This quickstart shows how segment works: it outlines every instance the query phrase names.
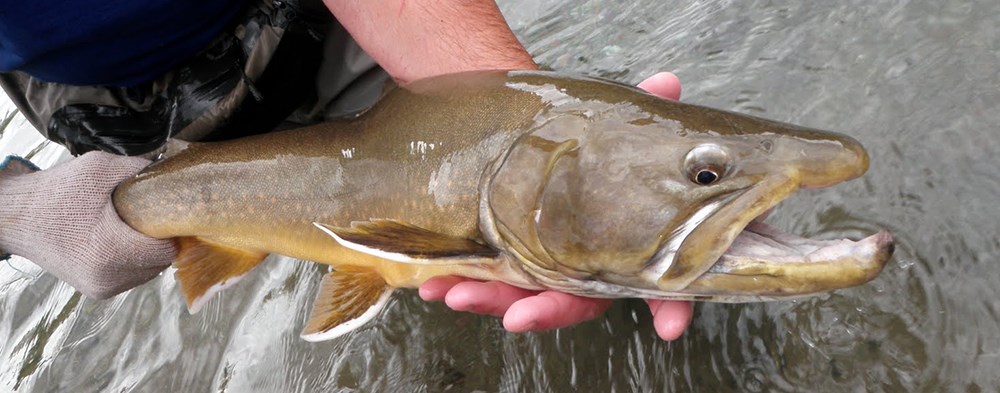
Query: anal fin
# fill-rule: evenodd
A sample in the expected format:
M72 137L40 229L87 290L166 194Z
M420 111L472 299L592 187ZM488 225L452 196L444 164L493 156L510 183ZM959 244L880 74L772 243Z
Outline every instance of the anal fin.
M207 301L216 293L238 282L244 275L262 262L268 253L248 251L219 244L195 237L181 237L175 239L178 254L174 264L177 270L175 275L188 306L189 312L193 314L198 312Z
M343 266L323 277L309 320L301 335L303 339L314 342L332 339L353 331L375 317L387 303L394 289L376 272L366 268Z
M469 264L492 263L498 252L486 245L471 239L438 233L410 224L388 219L379 219L365 222L353 222L349 228L337 227L320 223L313 224L330 236L343 247L381 258L397 262L415 264Z

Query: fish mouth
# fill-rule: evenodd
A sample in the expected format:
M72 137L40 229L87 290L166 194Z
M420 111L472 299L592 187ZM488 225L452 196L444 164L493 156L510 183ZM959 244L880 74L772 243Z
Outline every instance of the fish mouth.
M802 143L790 143L791 148L774 157L785 161L758 164L767 168L767 174L750 180L747 186L731 192L706 205L691 217L701 219L687 221L688 232L678 234L679 244L670 242L656 254L660 257L673 254L672 260L663 257L651 272L660 276L656 284L660 290L689 298L725 302L743 302L792 298L860 285L871 280L881 272L894 251L893 237L885 230L860 240L813 240L785 233L763 222L772 209L780 202L801 189L822 189L862 176L868 168L868 157L863 147L852 138L830 134L815 134L812 140Z
M762 216L753 220L740 231L729 247L707 271L689 284L683 292L694 295L712 296L714 301L737 302L785 299L860 285L874 279L883 269L894 251L894 240L890 233L884 230L860 240L839 239L833 240L815 240L786 233L764 222Z
M763 222L780 202L801 188L801 184L786 178L758 185L728 198L690 233L678 250L672 268L660 278L661 288L685 294L689 298L709 300L719 302L743 302L786 299L860 285L874 279L882 270L894 251L894 242L890 233L884 230L858 241L846 239L816 240L789 234ZM683 282L675 279L670 282L671 274L688 279ZM672 288L663 288L664 282L680 286Z

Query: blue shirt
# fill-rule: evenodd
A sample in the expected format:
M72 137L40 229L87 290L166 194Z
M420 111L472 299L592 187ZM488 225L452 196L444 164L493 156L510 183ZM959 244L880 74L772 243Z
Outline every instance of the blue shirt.
M153 80L206 47L225 30L233 25L234 19L246 5L245 0L0 0L0 73L19 69L41 80L77 85L96 85L129 87Z

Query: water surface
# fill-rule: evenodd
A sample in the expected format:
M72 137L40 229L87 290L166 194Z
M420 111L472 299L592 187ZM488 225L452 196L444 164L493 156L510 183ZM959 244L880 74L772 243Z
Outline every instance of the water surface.
M639 301L620 301L594 322L547 333L507 334L496 319L451 312L441 305L421 303L413 291L400 291L376 322L344 339L314 344L297 339L322 271L312 264L277 258L194 316L187 315L171 274L108 301L88 300L23 259L0 265L0 391L399 391L589 391L1000 392L1000 278L1000 209L1000 140L996 138L1000 117L1000 3L993 1L645 1L625 2L548 0L499 2L519 37L542 65L558 70L602 76L634 84L658 70L674 70L684 82L683 100L850 134L866 145L873 161L866 177L825 190L804 192L785 203L768 221L785 230L817 238L861 237L887 227L897 236L897 253L881 276L870 284L801 301L742 305L699 304L690 330L676 343L660 342L652 330L647 308ZM44 144L22 119L13 117L0 138L1 151L28 154L42 166L52 165L62 152ZM0 114L11 114L11 104L3 101Z

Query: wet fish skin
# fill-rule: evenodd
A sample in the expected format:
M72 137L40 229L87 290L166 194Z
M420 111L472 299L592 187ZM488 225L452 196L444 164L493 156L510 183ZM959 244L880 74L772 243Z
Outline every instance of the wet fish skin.
M369 269L385 280L387 287L414 287L436 275L455 275L506 282L530 289L550 288L586 296L748 301L792 297L861 284L876 276L890 256L892 239L885 233L857 243L857 250L804 253L774 264L766 254L775 252L742 236L744 226L801 187L821 188L862 175L869 161L861 145L849 137L698 106L663 100L615 82L543 72L478 72L432 78L390 91L377 105L354 119L229 141L194 145L152 166L118 188L113 199L122 218L136 230L157 238L195 238L209 246L252 254L275 253L347 269ZM698 184L698 174L708 169L719 177L708 185ZM220 280L235 279L256 264L250 263ZM812 254L835 255L828 260L808 260ZM788 275L780 280L758 280L776 274ZM825 242L804 246L825 250ZM197 266L212 265L210 260L198 259ZM823 274L810 277L823 262Z

